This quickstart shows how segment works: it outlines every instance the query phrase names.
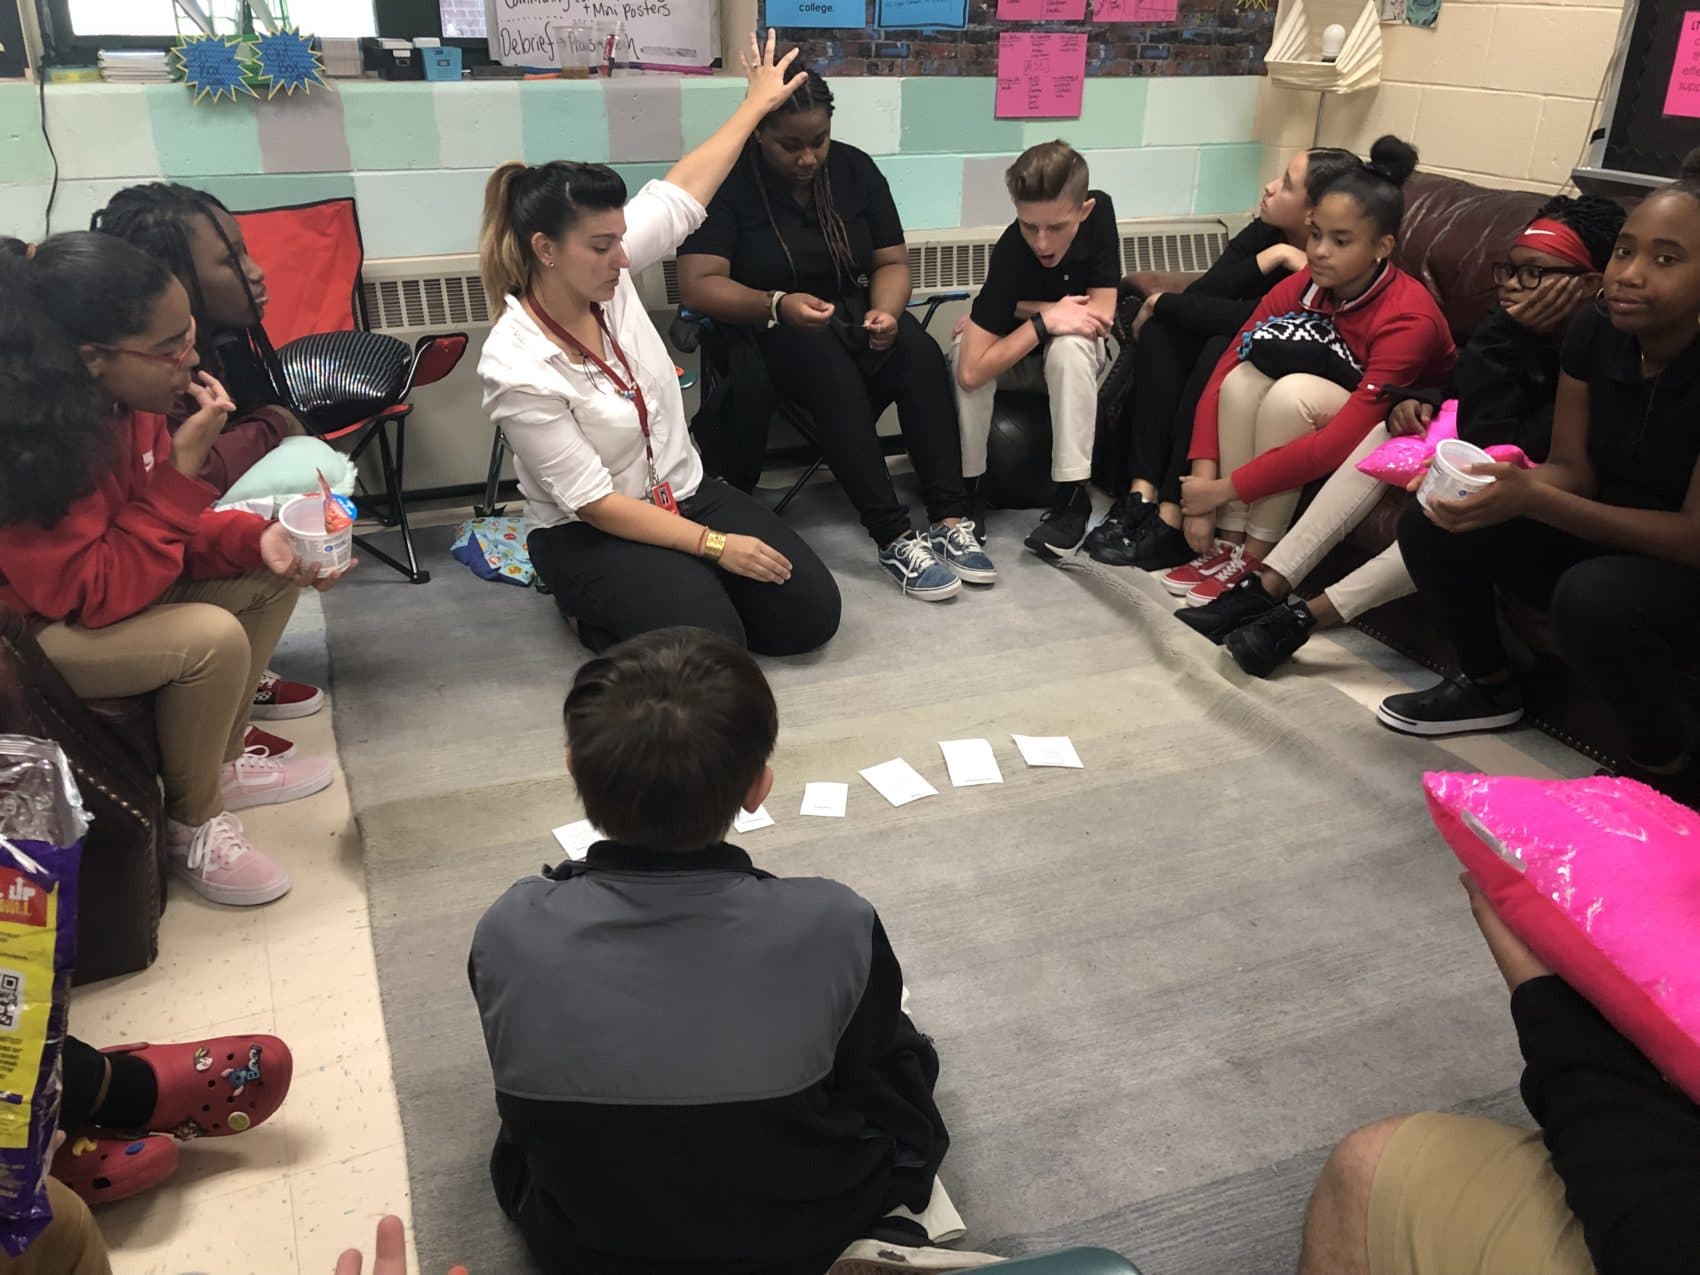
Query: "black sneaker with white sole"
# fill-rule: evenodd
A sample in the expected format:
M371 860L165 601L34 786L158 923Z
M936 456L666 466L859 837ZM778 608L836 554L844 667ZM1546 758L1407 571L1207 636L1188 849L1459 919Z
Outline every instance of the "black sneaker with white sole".
M1117 497L1105 519L1092 529L1084 543L1085 550L1094 560L1111 565L1127 565L1128 556L1132 553L1136 535L1146 521L1156 516L1157 506L1137 493L1127 492Z
M1258 575L1250 574L1211 601L1195 607L1186 607L1176 612L1177 618L1190 627L1220 645L1231 632L1279 607L1280 603L1267 593Z
M1086 482L1057 483L1055 503L1042 517L1040 523L1026 538L1026 547L1043 557L1054 558L1073 552L1083 543L1092 509L1091 499Z
M1125 559L1099 558L1111 565L1126 565L1152 572L1164 572L1192 561L1196 555L1179 529L1171 527L1158 516L1144 522L1134 538L1131 551Z
M1316 627L1317 621L1304 600L1292 594L1285 602L1227 633L1223 643L1235 663L1245 672L1255 677L1266 678L1302 646Z
M1427 690L1390 696L1381 703L1377 713L1378 720L1390 729L1406 734L1435 737L1502 729L1518 723L1524 715L1521 691L1514 681L1493 685L1482 685L1457 672Z

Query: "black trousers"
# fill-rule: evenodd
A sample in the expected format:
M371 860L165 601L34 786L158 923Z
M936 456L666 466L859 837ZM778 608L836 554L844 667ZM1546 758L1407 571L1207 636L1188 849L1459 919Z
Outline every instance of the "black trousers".
M1563 657L1608 704L1626 738L1633 761L1657 767L1676 759L1693 742L1674 689L1678 662L1700 656L1700 570L1646 556L1617 552L1526 518L1460 535L1441 530L1413 500L1400 518L1399 541L1407 569L1425 602L1454 640L1463 673L1479 679L1505 670L1509 662L1498 629L1494 597L1495 586L1551 615Z
M580 639L594 652L644 632L672 626L699 626L717 631L761 654L790 655L813 650L828 641L838 629L842 601L831 573L802 538L764 504L711 477L680 507L686 516L717 531L758 537L791 561L793 576L782 586L741 577L689 554L611 536L581 521L532 531L527 544L534 568L551 591L563 615L578 622Z
M69 1138L74 1138L89 1125L106 1071L106 1058L97 1050L79 1039L66 1035L61 1056L61 1095L60 1126Z
M1190 470L1188 456L1197 404L1219 358L1233 338L1229 336L1204 336L1153 316L1142 329L1136 344L1133 382L1126 409L1132 477L1157 486L1159 502L1180 503L1180 478Z
M854 355L831 329L813 331L792 327L775 328L765 334L767 364L775 392L809 411L816 424L819 444L826 461L874 541L882 547L912 529L909 514L894 489L876 431L877 419L895 402L902 436L922 488L931 521L964 516L967 508L961 461L961 440L950 374L943 352L912 315L903 314L894 346L886 353Z

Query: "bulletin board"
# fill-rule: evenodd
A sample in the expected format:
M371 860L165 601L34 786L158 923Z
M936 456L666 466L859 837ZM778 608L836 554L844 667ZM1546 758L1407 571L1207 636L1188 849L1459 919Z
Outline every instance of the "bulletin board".
M1652 181L1675 177L1685 152L1700 145L1700 0L1632 1L1632 11L1626 18L1628 39L1619 51L1620 65L1608 93L1603 170Z
M801 48L807 64L826 76L996 76L1000 35L1009 32L1084 32L1087 37L1087 76L1261 75L1274 24L1275 8L1241 8L1232 0L1175 0L1175 19L1151 23L1094 21L1089 3L1083 21L998 21L998 0L961 0L966 24L960 29L877 27L881 0L822 0L821 11L862 9L862 25L833 28L779 26L782 39ZM769 8L780 9L782 0L762 0L764 26ZM796 0L788 0L783 7L794 11Z

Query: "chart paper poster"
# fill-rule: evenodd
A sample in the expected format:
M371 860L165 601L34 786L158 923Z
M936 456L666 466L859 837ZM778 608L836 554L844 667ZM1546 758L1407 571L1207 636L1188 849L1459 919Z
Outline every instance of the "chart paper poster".
M1663 110L1663 115L1700 118L1700 11L1686 11L1683 16L1678 39L1677 48Z
M917 28L950 29L965 29L967 21L967 0L880 0L876 23L878 27L886 29Z
M1127 22L1142 23L1175 22L1178 11L1178 0L1094 0L1093 15L1095 22Z
M767 0L765 11L766 25L777 27L842 28L852 27L860 29L866 24L863 0Z
M1079 21L1084 19L1086 0L999 0L997 16L1000 21Z
M1086 53L1086 35L1075 33L1004 33L1000 35L995 114L999 118L1079 118L1082 108Z

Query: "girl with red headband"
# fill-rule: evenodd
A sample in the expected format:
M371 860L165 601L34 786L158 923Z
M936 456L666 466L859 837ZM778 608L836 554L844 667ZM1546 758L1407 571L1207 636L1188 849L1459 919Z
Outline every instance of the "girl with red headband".
M1600 289L1601 275L1626 214L1620 204L1595 196L1549 200L1493 269L1501 303L1473 331L1445 387L1401 389L1386 422L1370 431L1256 572L1209 603L1180 612L1183 622L1224 645L1241 669L1266 677L1305 643L1312 632L1351 622L1371 609L1416 591L1396 543L1317 595L1307 599L1294 595L1295 587L1381 502L1386 484L1356 466L1393 436L1423 434L1443 400L1457 399L1459 436L1481 447L1511 443L1536 463L1548 455L1562 336L1575 314Z

